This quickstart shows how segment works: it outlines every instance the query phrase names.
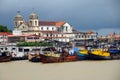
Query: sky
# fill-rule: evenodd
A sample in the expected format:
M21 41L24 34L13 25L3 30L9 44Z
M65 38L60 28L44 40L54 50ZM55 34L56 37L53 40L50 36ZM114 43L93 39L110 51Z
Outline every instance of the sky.
M17 13L17 11L20 11L22 16L23 16L25 21L28 21L30 13L34 11L38 16L39 16L39 20L54 21L66 21L76 29L82 32L91 30L95 32L98 32L99 35L106 35L112 32L116 32L116 33L120 34L120 0L0 0L0 25L5 25L9 28L13 30L14 28L13 20ZM34 7L34 10L33 9Z

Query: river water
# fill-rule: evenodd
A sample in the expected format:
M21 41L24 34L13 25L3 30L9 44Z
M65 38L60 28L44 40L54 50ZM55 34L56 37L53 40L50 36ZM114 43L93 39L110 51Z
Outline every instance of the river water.
M22 61L15 61L0 63L0 80L120 80L120 60L101 61L80 61L74 62L56 63L43 64L41 63L34 63L27 61L29 60L24 60Z

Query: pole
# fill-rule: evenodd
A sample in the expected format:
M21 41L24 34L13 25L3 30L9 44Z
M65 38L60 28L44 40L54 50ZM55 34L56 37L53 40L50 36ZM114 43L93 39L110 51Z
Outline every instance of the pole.
M84 43L84 47L86 50L86 33L84 33L84 39L85 37Z

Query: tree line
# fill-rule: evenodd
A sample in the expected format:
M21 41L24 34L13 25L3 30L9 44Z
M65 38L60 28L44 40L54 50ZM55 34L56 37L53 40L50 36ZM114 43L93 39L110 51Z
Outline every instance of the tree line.
M21 42L17 43L18 48L19 47L26 46L53 46L53 43L47 42Z
M12 32L12 30L8 29L8 27L3 25L0 25L0 32Z

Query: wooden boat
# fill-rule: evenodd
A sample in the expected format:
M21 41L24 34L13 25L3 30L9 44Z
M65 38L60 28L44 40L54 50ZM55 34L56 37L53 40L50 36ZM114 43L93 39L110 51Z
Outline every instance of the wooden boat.
M96 60L107 60L111 59L110 54L109 52L105 51L104 51L101 49L91 49L91 52L89 54L89 59Z
M38 54L30 54L32 53L28 54L28 57L29 61L34 62L40 62L41 60L40 55Z
M73 56L67 56L64 61L65 62L77 61L78 59L79 58L75 55L71 55Z
M111 59L120 59L120 50L114 49L109 49L108 52L110 52Z
M11 57L10 52L6 51L2 52L0 52L0 62L6 62L11 60Z
M60 56L57 55L56 57L54 52L49 52L51 53L43 54L45 55L41 54L40 53L41 59L41 61L44 63L51 63L60 62ZM52 55L50 54L52 53Z
M84 49L85 50L79 50L79 52L77 52L78 60L87 60L88 58L88 50Z
M47 56L47 55L41 55L44 56L41 58L43 63L70 62L70 61L77 61L77 56L76 55L71 56L69 55L69 56L62 56L60 55L59 57L58 56L52 56L52 55L51 56ZM45 57L43 58L43 57Z
M62 62L75 61L77 60L77 56L75 55L69 55L69 53L65 51L63 51L63 52L58 54L54 48L50 49L45 49L43 50L44 54L41 54L41 59L43 63L49 63ZM44 51L46 50L50 50L52 51ZM53 49L54 50L52 50L52 49Z
M40 51L39 50L37 51L35 50L28 53L28 60L32 62L41 62Z

